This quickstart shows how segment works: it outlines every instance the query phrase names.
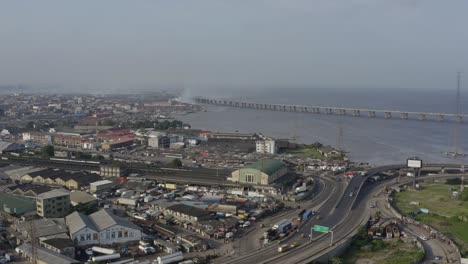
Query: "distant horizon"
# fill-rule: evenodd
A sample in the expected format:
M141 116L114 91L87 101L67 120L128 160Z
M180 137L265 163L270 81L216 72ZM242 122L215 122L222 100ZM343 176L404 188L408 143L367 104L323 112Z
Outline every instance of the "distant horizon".
M41 91L43 87L62 92L77 90L95 93L135 93L156 89L185 89L195 93L208 87L212 90L236 89L240 91L271 89L275 87L324 87L329 89L384 90L454 90L456 71L468 72L468 37L466 33L468 0L441 1L437 0L299 0L292 2L281 0L257 1L223 1L211 0L187 2L171 1L145 1L133 2L114 0L65 2L56 0L42 0L26 4L22 1L4 1L0 10L0 34L2 38L0 69L0 81L3 85L22 84Z

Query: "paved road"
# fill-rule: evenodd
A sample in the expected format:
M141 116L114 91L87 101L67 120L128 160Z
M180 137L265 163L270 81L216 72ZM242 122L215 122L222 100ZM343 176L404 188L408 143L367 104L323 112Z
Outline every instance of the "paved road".
M328 195L319 201L315 201L310 204L309 208L313 208L318 211L322 219L320 220L311 219L301 228L301 232L292 234L291 236L285 239L282 243L286 243L291 242L296 240L300 240L307 241L304 237L304 239L299 238L302 232L309 232L311 225L324 222L327 218L334 210L343 193L343 191L346 187L348 183L342 181L337 183L335 188L327 190ZM277 250L278 244L274 243L264 247L258 250L251 251L243 255L237 255L234 259L227 260L224 258L215 260L215 263L262 263L266 259L279 254ZM290 216L295 217L303 209L299 209Z
M422 227L409 223L401 223L400 226L406 233L418 239L424 247L425 253L424 263L445 263L445 261L450 260L450 263L459 263L459 257L453 246L449 245L448 243L437 238L425 240L426 241L421 240L420 237L430 238L430 232ZM393 218L398 217L389 209L388 196L383 191L378 196L372 199L369 203L377 205L373 212L379 210L384 218ZM455 175L438 175L431 177L427 176L426 179L437 177L438 178L451 178ZM407 183L411 183L412 179L407 179L399 184ZM436 261L436 256L442 258Z
M334 232L335 241L352 237L352 232L355 228L363 225L370 215L369 206L369 198L375 195L380 191L379 188L389 182L382 182L378 184L368 184L364 185L352 206L352 210L348 214L343 212L344 210L335 211L335 213L327 219L326 224L331 223L327 226L333 226L333 223L338 226L332 229ZM283 254L283 256L270 258L259 263L308 263L317 258L331 249L328 237L322 236L321 238L310 243L306 243L302 246ZM453 177L453 175L446 176L435 175L423 177L427 179L446 177ZM348 191L355 187L358 182L350 183L347 190ZM346 201L340 201L340 207L347 203ZM343 216L341 220L335 218L337 216ZM244 262L247 263L256 263L254 262Z

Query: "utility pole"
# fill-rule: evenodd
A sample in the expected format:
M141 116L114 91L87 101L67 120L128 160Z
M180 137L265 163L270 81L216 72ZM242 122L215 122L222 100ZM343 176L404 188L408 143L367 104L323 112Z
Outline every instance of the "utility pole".
M34 220L31 220L29 223L30 234L31 242L31 261L33 264L37 264L37 243L36 230L34 222Z

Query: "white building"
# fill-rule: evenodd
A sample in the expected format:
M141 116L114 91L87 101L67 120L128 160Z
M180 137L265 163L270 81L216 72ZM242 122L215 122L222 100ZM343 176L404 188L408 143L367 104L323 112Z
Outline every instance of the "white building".
M71 239L75 241L78 246L82 246L94 244L107 245L115 243L125 243L131 241L137 241L141 240L142 233L140 228L124 218L120 218L113 214L107 209L103 209L88 216L77 212L72 213L66 217L66 223L69 229Z
M275 140L274 140L270 138L266 138L261 140L256 141L256 151L257 153L268 154L276 154L277 152L277 148Z

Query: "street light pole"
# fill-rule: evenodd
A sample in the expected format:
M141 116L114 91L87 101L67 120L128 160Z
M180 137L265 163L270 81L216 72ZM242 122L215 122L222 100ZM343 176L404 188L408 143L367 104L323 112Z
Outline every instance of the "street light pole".
M330 246L333 246L333 231L329 231L331 232L331 241Z
M309 241L312 241L313 229L313 228L312 226L310 230Z

